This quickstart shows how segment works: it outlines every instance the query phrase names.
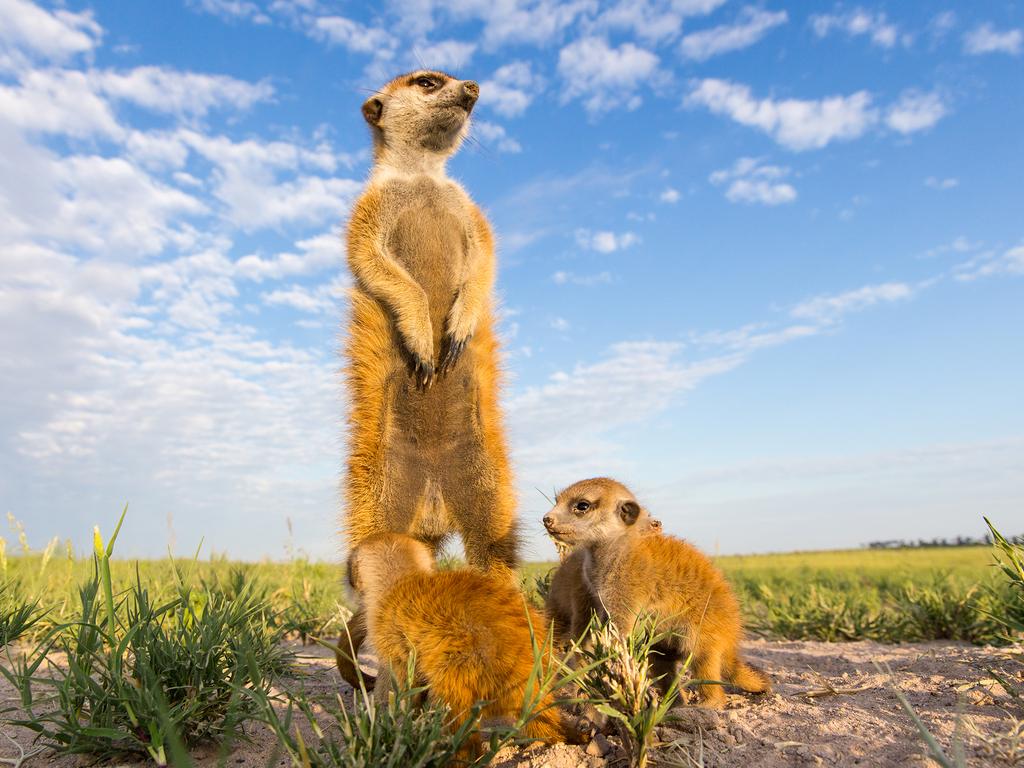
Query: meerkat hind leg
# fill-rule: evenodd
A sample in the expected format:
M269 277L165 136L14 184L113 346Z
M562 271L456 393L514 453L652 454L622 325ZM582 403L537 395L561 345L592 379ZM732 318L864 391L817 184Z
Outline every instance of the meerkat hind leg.
M506 571L510 576L518 564L517 552L519 541L512 511L512 499L502 497L502 490L490 473L471 470L457 473L445 487L445 498L450 512L461 535L467 560L470 565L484 571Z
M695 654L694 659L694 676L698 681L698 688L702 704L707 707L715 709L723 709L726 702L726 695L722 684L723 678L723 653L718 649L703 649L699 655Z

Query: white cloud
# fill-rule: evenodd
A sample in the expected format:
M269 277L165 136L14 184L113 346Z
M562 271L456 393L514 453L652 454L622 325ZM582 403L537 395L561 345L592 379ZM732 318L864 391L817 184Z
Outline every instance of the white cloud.
M950 253L966 253L979 250L985 245L982 241L975 242L962 235L955 238L951 241L929 249L922 254L922 258L932 258Z
M520 0L516 2L485 0L455 0L444 5L452 15L479 18L484 22L483 37L484 45L491 49L514 43L528 43L539 45L549 43L564 32L585 12L593 9L594 3L590 0Z
M795 306L790 312L792 317L812 320L822 323L833 323L844 315L870 307L880 303L891 303L911 298L915 292L915 287L898 281L880 284L867 285L857 289L833 295L821 295L807 300Z
M76 137L100 136L117 139L123 136L124 132L109 105L97 92L95 85L85 73L79 71L39 69L26 72L17 84L0 85L0 113L6 121L27 131L60 134Z
M930 21L928 27L930 35L935 42L942 40L957 24L957 17L955 12L948 10L936 14Z
M264 13L257 4L248 0L189 0L189 4L203 11L230 21L237 20L247 20L257 24L267 24L271 22L270 17Z
M688 106L703 105L713 113L726 115L738 123L757 128L768 134L782 145L795 151L821 148L833 141L857 139L878 121L878 113L872 106L871 95L865 91L859 91L847 96L833 96L818 100L754 98L748 86L721 79L703 79L694 83L685 101Z
M953 270L954 277L957 281L966 282L1001 274L1014 275L1024 275L1024 245L1017 245L1002 252L994 251L984 252L963 263L956 265Z
M147 169L161 171L181 168L185 165L189 155L189 149L174 132L131 130L124 139L123 149L129 159L136 161ZM186 172L177 171L173 178L185 187L202 188L202 182Z
M340 317L342 313L342 303L350 286L350 280L347 275L339 275L328 282L312 287L297 285L262 293L261 298L264 304L271 306L285 306L301 312L312 314L321 314L333 317Z
M366 26L359 22L340 16L321 16L307 18L307 29L311 37L331 45L338 45L359 53L375 53L382 50L391 50L398 46L398 40L385 30Z
M236 142L222 136L207 136L194 131L183 131L179 134L185 143L216 166L212 174L214 194L226 207L225 219L247 231L293 223L321 226L332 218L338 221L363 185L352 179L326 177L299 173L303 168L332 171L343 161L328 145L322 144L307 148L289 142L248 140ZM291 179L281 179L282 171L295 174Z
M390 0L389 5L397 28L407 36L420 40L437 27L445 27L447 22L461 22L476 20L482 23L481 42L489 51L510 44L544 45L556 39L586 12L593 11L596 5L594 0L457 0Z
M733 202L757 203L772 206L793 202L797 197L797 192L793 186L781 180L790 174L790 168L763 164L759 158L744 157L737 160L731 168L715 171L708 178L716 187L727 183L726 198Z
M273 95L273 88L266 82L253 84L230 77L205 75L156 67L142 67L122 72L107 70L89 70L33 69L22 74L17 84L0 85L0 111L6 119L24 129L78 137L99 136L121 141L127 133L117 120L107 98L129 101L151 111L168 113L180 116L201 117L214 108L246 109L256 102L268 99Z
M670 204L675 204L680 200L681 196L679 191L671 187L668 187L662 191L659 197L660 201Z
M57 180L60 187L66 190L66 196L60 207L52 232L70 244L93 251L142 255L160 252L170 241L185 246L193 240L193 232L175 229L174 222L183 216L199 215L206 212L206 206L196 198L182 191L158 182L124 159L93 156L73 156L60 161L57 167Z
M862 8L858 8L846 13L821 14L812 16L810 20L811 27L818 37L825 37L833 31L840 31L850 36L868 36L875 45L885 48L893 48L900 38L897 26L889 21L884 12L873 13ZM905 37L904 41L909 43L909 37Z
M992 53L1003 53L1015 56L1020 54L1024 45L1024 32L1020 29L998 30L990 23L984 23L964 35L963 44L965 52L970 55L980 55Z
M549 487L568 478L612 472L623 465L614 436L624 425L641 423L667 408L680 394L694 388L704 379L732 369L742 362L742 356L732 354L693 361L682 354L684 345L673 342L618 342L611 346L603 359L596 362L581 363L570 369L553 374L543 385L528 388L513 396L508 403L509 421L518 475L522 477L524 487Z
M610 272L605 271L594 274L581 275L566 271L556 271L551 277L552 281L557 285L575 285L588 287L600 284L610 284L612 281L612 276Z
M179 71L160 67L146 66L123 72L105 71L96 76L98 89L111 97L132 102L152 111L200 117L215 108L247 109L257 102L270 99L275 91L268 82L251 83L222 75L210 75Z
M500 125L486 121L477 120L472 123L472 136L478 137L484 144L495 146L498 151L508 153L518 153L522 151L521 145L513 138L507 135L506 129Z
M224 178L217 188L217 196L228 205L228 219L243 229L248 231L290 223L297 223L318 226L333 218L340 219L363 186L356 180L313 176L300 176L292 180L254 185L251 178L234 176Z
M737 21L732 24L718 26L686 35L682 40L680 49L685 58L703 61L720 54L749 47L760 40L773 28L785 23L788 19L786 11L770 12L747 5L741 12Z
M444 70L460 70L467 67L477 47L476 43L472 43L455 40L445 40L433 43L414 46L414 52L417 60L422 62L428 68Z
M593 231L586 229L578 229L575 234L576 241L579 246L588 250L593 250L600 253L612 253L619 250L624 250L639 243L641 238L633 232L616 233L611 231Z
M559 52L558 69L563 81L562 101L566 102L575 98L581 98L587 111L595 114L621 106L633 110L643 102L639 92L641 85L661 78L658 71L659 59L654 53L628 42L616 47L611 47L605 39L597 37L583 37L566 46Z
M678 36L685 18L691 16L707 15L720 6L724 4L725 0L688 0L618 0L599 15L594 23L594 29L631 30L643 41L656 44L671 40Z
M65 62L77 55L90 52L98 45L103 33L102 27L94 21L92 11L73 12L60 8L49 11L27 0L0 0L0 65L0 69L20 68L26 65L25 55L37 57L56 62Z
M925 186L929 188L943 191L955 188L959 185L959 180L953 177L941 178L930 176L924 180Z
M898 101L886 110L886 124L892 129L902 134L908 134L932 127L949 112L943 98L938 93L923 93L911 90L903 93Z
M519 60L504 65L495 71L491 78L483 81L481 85L480 104L491 108L504 117L516 117L522 115L534 99L544 89L544 80L533 72L530 62Z
M340 235L334 232L327 232L322 234L296 242L298 253L282 252L267 260L256 254L247 255L235 261L235 271L241 277L261 282L268 279L279 279L286 276L306 275L330 269L340 271L344 265L344 252Z

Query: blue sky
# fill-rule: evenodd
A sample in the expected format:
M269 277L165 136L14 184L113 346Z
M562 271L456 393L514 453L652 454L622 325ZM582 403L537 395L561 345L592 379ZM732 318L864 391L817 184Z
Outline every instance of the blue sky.
M339 556L337 481L344 449L337 350L348 284L341 226L369 168L369 138L358 108L368 92L402 70L435 66L482 83L472 138L449 167L488 212L500 239L499 291L508 378L504 396L529 557L554 555L539 532L545 492L591 474L612 474L629 483L669 530L716 552L747 552L854 546L876 539L980 533L982 513L1015 533L1024 523L1024 14L1016 3L793 4L728 1L395 0L372 6L323 0L213 0L38 3L0 0L0 509L24 521L35 547L58 535L84 547L94 523L111 524L125 500L132 502L121 553L152 556L196 547L246 558L282 557L289 545L326 559Z

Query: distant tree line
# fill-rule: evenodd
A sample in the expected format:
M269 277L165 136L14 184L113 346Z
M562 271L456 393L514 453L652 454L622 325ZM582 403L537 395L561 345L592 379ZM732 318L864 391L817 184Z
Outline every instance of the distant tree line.
M958 536L954 539L942 538L910 540L896 539L869 542L866 546L871 549L935 548L942 547L991 546L993 542L990 533L980 537ZM1024 546L1024 534L1005 537L1012 543Z

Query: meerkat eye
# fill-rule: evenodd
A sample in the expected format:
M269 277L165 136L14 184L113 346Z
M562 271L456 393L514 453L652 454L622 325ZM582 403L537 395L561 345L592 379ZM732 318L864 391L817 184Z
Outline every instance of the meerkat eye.
M584 514L590 510L591 504L587 501L581 500L576 502L573 508L575 512L580 514Z
M416 80L416 84L421 87L427 89L432 89L436 87L436 81L430 78L426 77L421 77Z

